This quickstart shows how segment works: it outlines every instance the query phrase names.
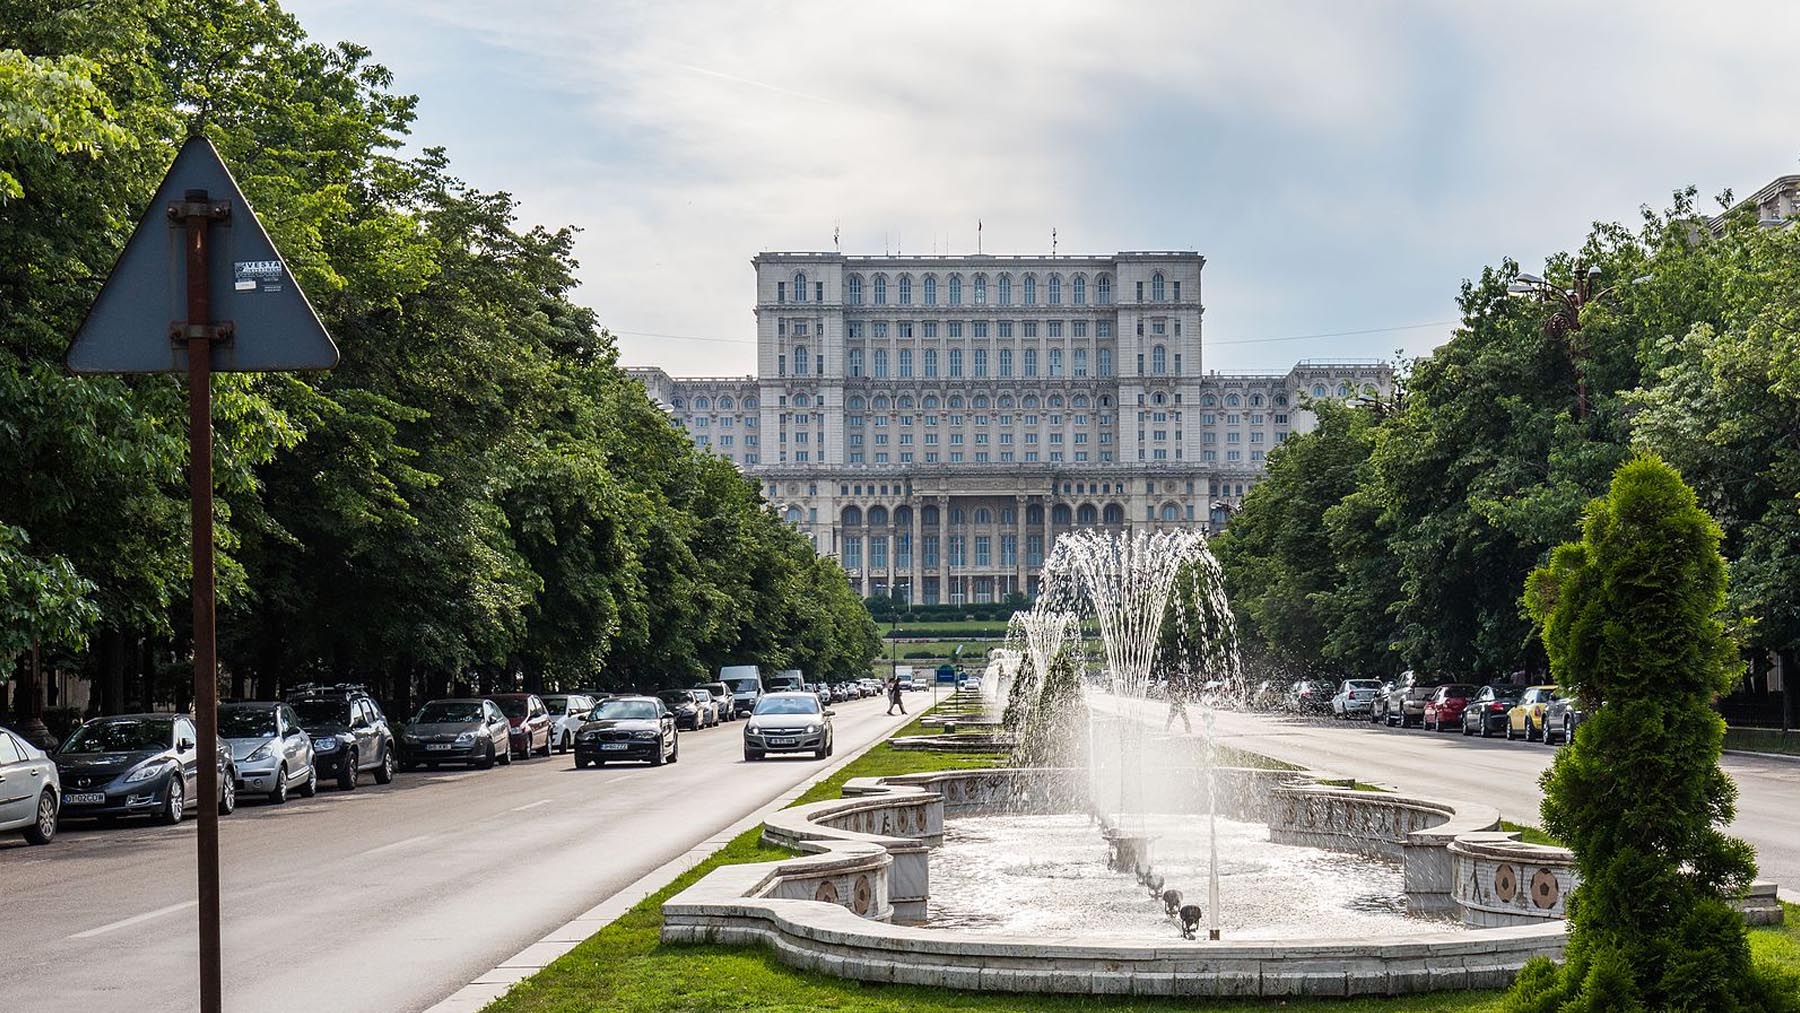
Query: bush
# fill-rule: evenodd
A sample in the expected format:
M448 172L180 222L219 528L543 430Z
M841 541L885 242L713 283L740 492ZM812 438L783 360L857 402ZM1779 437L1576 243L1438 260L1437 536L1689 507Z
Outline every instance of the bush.
M1719 551L1721 532L1674 470L1652 456L1640 456L1617 469L1607 496L1588 506L1581 541L1562 545L1527 581L1524 605L1541 633L1559 687L1584 699L1590 716L1545 774L1544 828L1573 849L1582 883L1568 900L1570 931L1566 962L1554 975L1536 967L1518 979L1508 1005L1517 1011L1675 1009L1729 1012L1795 1009L1794 1001L1780 1002L1751 962L1745 927L1723 899L1747 885L1756 870L1751 847L1720 832L1734 814L1735 787L1717 766L1725 728L1711 701L1729 688L1741 665L1719 615L1725 604L1725 565Z

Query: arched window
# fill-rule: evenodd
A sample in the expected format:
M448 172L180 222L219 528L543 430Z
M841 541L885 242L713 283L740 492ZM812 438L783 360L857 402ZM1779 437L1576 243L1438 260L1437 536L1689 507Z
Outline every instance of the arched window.
M876 275L873 280L873 301L875 305L885 305L887 301L887 280L885 275Z
M801 524L803 517L803 513L800 507L796 506L789 506L785 512L785 518L788 523L796 525Z
M936 526L939 522L939 512L937 506L928 504L921 508L921 524L926 527Z
M706 410L711 406L708 398L703 396L693 399L693 406L695 410Z
M867 518L869 526L885 526L888 522L888 511L883 505L873 505L868 509Z
M670 401L672 408L680 409L684 407L684 398L676 397Z
M922 407L926 409L934 409L940 406L939 399L933 395L927 395L923 398Z
M1012 408L1014 405L1014 399L1009 395L1002 395L997 400L997 406L1002 409Z
M934 276L926 276L923 282L923 301L926 306L937 306L937 283Z
M1315 398L1324 398L1326 395L1326 389L1324 385L1320 384L1315 384L1312 390L1312 396Z
M898 296L900 305L911 305L912 301L912 280L909 275L904 275L899 278L898 285Z
M1278 393L1275 397L1275 402L1276 406L1288 406L1288 399L1285 393Z
M889 400L886 396L877 396L872 403L872 407L876 410L884 411L891 407Z
M1109 275L1102 274L1097 276L1095 301L1097 305L1110 305L1112 301L1112 293L1111 280Z
M1103 521L1106 525L1122 525L1124 521L1124 507L1117 503L1111 503L1104 508Z
M1061 305L1062 299L1062 288L1060 276L1054 274L1049 277L1047 296L1049 305Z
M1171 522L1179 520L1180 513L1179 508L1175 503L1167 503L1162 507L1161 516L1162 521L1167 522Z
M742 407L745 409L754 409L758 407L758 399L752 396L744 398Z
M852 395L847 402L846 407L855 410L861 410L867 408L867 401L860 395Z
M1071 524L1071 514L1070 507L1066 504L1058 503L1053 506L1051 514L1052 525L1067 526Z
M718 408L727 410L733 408L733 399L728 395L719 397L717 404Z
M1037 302L1037 283L1034 275L1026 275L1023 280L1023 304L1027 306L1034 306Z
M974 278L974 290L973 295L974 305L981 306L987 304L987 281L984 274L977 274Z
M1211 394L1203 395L1202 402L1203 407L1213 407L1217 405L1217 400L1215 396Z
M1098 512L1093 504L1082 504L1079 508L1077 514L1077 523L1088 526L1095 525L1098 521Z
M860 526L862 523L862 512L859 507L852 505L844 508L842 515L842 523L846 526L851 527Z
M914 401L911 395L901 395L896 400L896 406L902 409L909 409L914 407Z
M850 349L847 353L847 366L850 376L859 377L863 375L864 354L862 349Z
M959 395L951 395L948 399L948 407L954 409L964 408L964 399Z
M1240 407L1240 397L1234 393L1226 396L1225 403L1227 407Z
M1048 406L1052 408L1060 408L1064 405L1062 396L1052 394L1047 400Z
M1022 401L1022 407L1030 409L1039 407L1039 399L1034 395L1027 394Z
M793 279L794 297L795 301L800 302L806 301L807 294L806 275L802 272L796 272Z
M1078 306L1086 304L1086 285L1085 276L1078 274L1072 278L1072 303Z
M1008 507L1000 509L999 516L999 520L1001 524L1008 525L1016 524L1016 509Z
M1264 397L1259 393L1255 393L1250 396L1249 401L1251 407L1261 407L1264 403Z
M992 523L992 513L990 509L986 507L980 507L975 510L974 517L974 523L983 525Z
M1026 511L1026 523L1029 525L1041 525L1043 522L1043 509L1042 505L1033 503L1027 506Z
M1164 276L1160 271L1153 274L1152 283L1152 300L1158 302L1164 301L1165 297L1165 281Z
M847 301L852 305L862 305L864 300L863 280L860 275L850 275L847 282L848 297Z
M807 346L799 345L793 349L793 370L796 375L806 375L809 371L810 356Z
M795 395L794 400L794 404L799 407L807 407L811 405L811 399L806 393L800 393Z
M949 305L954 306L958 306L962 305L962 286L960 276L953 276L949 279L948 286L948 297Z
M965 521L965 517L964 510L960 507L951 507L949 511L949 523L955 525L962 525Z
M893 521L896 526L905 527L910 527L912 516L911 508L905 505L902 505L895 508L893 512Z
M1340 383L1337 390L1337 396L1340 398L1347 398L1350 393L1350 389L1348 383Z
M1167 356L1165 346L1158 344L1153 347L1152 354L1152 372L1157 375L1167 374Z
M988 397L984 394L977 394L972 400L972 406L977 409L986 408L990 406Z
M1009 307L1012 303L1012 284L1010 276L1002 274L998 280L998 305Z
M1152 403L1155 405L1164 405L1168 399L1164 392L1158 391L1152 395Z

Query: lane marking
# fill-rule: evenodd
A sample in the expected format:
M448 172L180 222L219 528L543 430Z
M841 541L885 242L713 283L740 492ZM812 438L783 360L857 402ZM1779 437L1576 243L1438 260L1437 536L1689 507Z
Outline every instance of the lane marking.
M537 801L515 807L510 810L512 812L518 812L535 808L544 805L552 803L554 799L542 799Z
M358 857L365 857L425 842L431 840L431 836L423 835L397 841L361 852Z
M130 917L68 936L70 940L91 938L129 927L184 910L197 907L197 900L190 900Z

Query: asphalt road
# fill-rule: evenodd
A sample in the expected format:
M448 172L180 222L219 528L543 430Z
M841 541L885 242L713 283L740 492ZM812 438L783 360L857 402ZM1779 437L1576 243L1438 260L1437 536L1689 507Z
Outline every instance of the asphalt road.
M248 801L221 822L225 1009L230 1010L402 1011L423 1009L834 761L779 757L753 764L742 762L740 722L682 735L680 762L658 768L636 765L576 770L568 754L524 761L482 772L403 773L385 788L368 781L351 793L330 790L277 807ZM187 1011L196 1005L195 825L190 821L174 828L125 822L113 828L68 824L50 846L31 848L7 834L0 847L0 1009L52 1013ZM837 756L897 729L907 718L884 716L885 701L875 698L833 705ZM915 692L907 703L917 713L930 695Z
M1401 729L1354 720L1247 713L1219 712L1214 725L1220 742L1317 770L1424 794L1481 801L1497 807L1505 820L1541 826L1539 776L1550 764L1557 748L1538 743L1427 732L1421 728ZM1757 848L1761 878L1775 881L1786 895L1800 894L1800 760L1727 754L1721 765L1738 785L1737 817L1730 830ZM1153 700L1140 705L1145 719L1160 727L1167 716L1167 704ZM1114 698L1100 697L1100 706L1119 706Z

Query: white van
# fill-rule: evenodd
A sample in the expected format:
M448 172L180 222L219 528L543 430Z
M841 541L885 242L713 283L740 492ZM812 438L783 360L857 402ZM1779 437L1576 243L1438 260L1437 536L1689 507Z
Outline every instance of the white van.
M805 689L804 671L797 669L789 669L780 671L769 678L767 685L767 692L797 691Z
M731 708L735 715L749 715L764 692L759 666L753 665L731 665L721 667L718 680L726 685L731 692Z

